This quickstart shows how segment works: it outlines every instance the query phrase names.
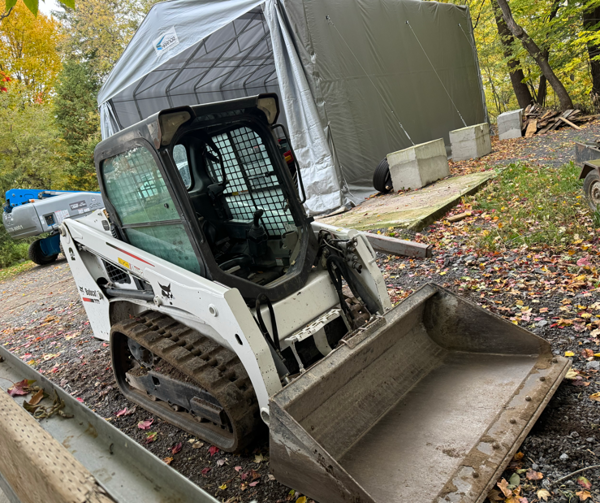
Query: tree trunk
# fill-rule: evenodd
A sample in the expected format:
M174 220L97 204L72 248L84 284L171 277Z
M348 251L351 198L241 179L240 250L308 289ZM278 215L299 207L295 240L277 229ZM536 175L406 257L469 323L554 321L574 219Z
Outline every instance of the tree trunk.
M503 17L502 12L497 4L492 0L492 5L496 21L498 34L502 43L504 55L508 60L507 64L512 85L516 97L520 108L525 108L534 101L527 85L524 81L525 77L519 60L513 57L511 43L514 39Z
M592 42L588 42L587 48L590 61L590 67L592 79L592 90L590 93L591 100L597 110L600 106L600 61L594 60L593 57L600 55L600 46L596 45ZM583 10L583 26L586 31L597 31L599 27L600 17L600 7L594 8Z
M504 19L509 29L514 36L521 41L522 44L539 66L542 73L552 87L559 100L560 106L562 110L573 108L573 103L565 87L555 74L550 65L547 59L544 59L543 52L533 40L529 36L524 29L515 22L507 0L496 0L502 11Z

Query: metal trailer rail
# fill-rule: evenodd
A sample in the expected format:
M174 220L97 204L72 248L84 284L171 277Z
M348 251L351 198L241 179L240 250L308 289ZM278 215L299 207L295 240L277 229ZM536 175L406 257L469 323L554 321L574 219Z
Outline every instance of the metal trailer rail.
M53 398L55 391L65 403L64 411L75 417L66 419L56 414L37 423L44 430L48 433L91 473L97 482L115 502L132 502L136 501L170 503L196 502L201 503L217 503L217 500L159 459L56 385L5 349L0 346L0 388L2 393L15 382L25 379L33 379ZM12 503L21 503L16 490L10 485L11 481L4 474L0 473L0 487L6 494ZM14 397L15 402L21 407L24 400L31 397ZM0 444L4 436L0 431ZM49 402L51 398L47 398L42 403Z

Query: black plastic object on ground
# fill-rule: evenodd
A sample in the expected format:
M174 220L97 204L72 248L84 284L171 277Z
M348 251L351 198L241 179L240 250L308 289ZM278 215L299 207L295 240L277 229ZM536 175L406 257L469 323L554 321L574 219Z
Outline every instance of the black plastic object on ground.
M434 502L439 503L482 503L558 387L570 365L569 359L554 356L547 341L433 284L428 284L374 322L346 336L336 349L271 398L270 406L270 459L272 472L279 481L318 501L333 503L355 501L366 503Z
M384 158L379 164L375 170L373 177L373 187L381 193L386 193L390 192L393 188L393 186L389 169L387 158Z

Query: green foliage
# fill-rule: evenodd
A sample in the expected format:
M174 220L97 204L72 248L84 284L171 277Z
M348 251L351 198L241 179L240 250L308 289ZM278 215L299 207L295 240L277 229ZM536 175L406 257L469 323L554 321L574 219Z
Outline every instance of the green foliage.
M582 14L585 10L600 5L600 0L584 0L576 2L561 2L557 0L511 0L510 5L515 21L521 25L542 50L549 50L549 62L557 76L566 88L575 105L585 110L591 109L593 105L589 95L592 88L592 83L587 43L600 43L600 32L597 27L593 30L584 30ZM494 117L505 111L519 108L512 86L503 49L498 33L492 5L495 0L440 0L445 2L462 5L467 4L470 10L487 105L490 116ZM536 63L517 40L512 45L512 56L519 60L532 95L536 97L538 92L541 72ZM548 95L546 99L546 106L558 107L558 101L548 84ZM558 8L554 17L550 15L557 4ZM600 54L594 58L600 59Z
M13 81L7 85L7 92L0 92L0 162L0 194L4 195L7 190L13 188L26 188L59 189L62 184L61 161L57 151L57 135L53 120L51 107L47 103L30 100L27 88L21 83Z
M100 140L99 114L97 110L96 97L100 84L89 63L76 61L71 59L65 62L63 70L59 76L54 103L54 111L64 151L66 182L66 188L76 190L98 190L98 184L96 176L93 155L95 146Z
M0 226L0 268L5 268L24 260L28 260L28 250L30 242L29 240L14 241L7 233L3 226Z
M88 63L90 71L97 79L104 80L112 69L149 9L158 0L87 0L78 3L76 9L67 9L63 12L57 14L63 25L65 38L60 47L60 51L66 58Z
M39 0L23 0L24 4L31 13L35 16L37 16L39 8ZM17 4L18 0L5 0L5 11L8 12ZM76 7L75 6L75 0L60 0L58 1L67 7L72 8Z
M580 239L587 239L590 233L588 211L582 189L582 183L579 179L580 168L571 163L559 168L552 168L519 164L512 164L500 172L496 179L484 189L466 201L475 209L483 209L496 225L475 234L474 239L476 247L493 250L500 249L511 249L522 245L542 247L549 246L561 249Z

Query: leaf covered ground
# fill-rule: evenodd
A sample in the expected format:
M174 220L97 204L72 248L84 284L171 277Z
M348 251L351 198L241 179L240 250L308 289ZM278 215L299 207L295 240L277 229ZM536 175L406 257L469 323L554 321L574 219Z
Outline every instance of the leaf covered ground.
M546 136L494 144L495 152L483 160L452 164L453 175L491 168L499 171L494 181L474 196L466 199L445 217L416 235L391 228L380 231L435 245L431 259L413 259L379 255L378 260L394 302L400 301L429 280L440 284L550 341L555 354L568 355L574 366L491 494L491 500L511 503L600 501L600 470L595 467L560 481L576 470L600 464L600 296L600 224L584 203L577 167L561 162L567 155L563 130ZM306 502L305 498L271 479L268 472L268 445L265 438L241 456L228 455L133 406L119 394L112 374L107 343L94 339L66 262L62 261L50 266L30 268L23 265L16 275L0 276L0 300L3 304L0 343L176 469L224 502ZM539 154L531 158L531 149L542 149L561 160L554 164ZM451 224L446 217L469 212L470 216ZM600 128L593 125L584 131L587 139L600 132Z

